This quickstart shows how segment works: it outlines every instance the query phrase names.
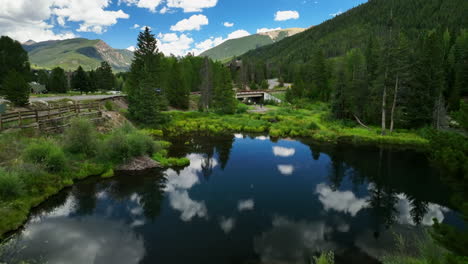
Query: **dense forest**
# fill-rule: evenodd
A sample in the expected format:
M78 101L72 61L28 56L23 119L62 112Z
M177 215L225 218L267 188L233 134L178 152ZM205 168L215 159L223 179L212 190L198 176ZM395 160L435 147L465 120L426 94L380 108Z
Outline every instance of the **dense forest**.
M259 84L266 78L277 77L296 85L288 92L288 102L297 102L305 99L328 102L332 104L334 116L340 119L358 119L366 124L381 125L383 134L388 129L392 130L396 127L411 128L433 125L438 128L447 124L443 117L447 111L459 111L461 98L468 96L468 39L466 10L468 10L468 2L461 0L404 1L400 0L372 0L318 26L274 44L254 50L242 56L242 68L233 71L234 79L242 85L249 85L253 82Z

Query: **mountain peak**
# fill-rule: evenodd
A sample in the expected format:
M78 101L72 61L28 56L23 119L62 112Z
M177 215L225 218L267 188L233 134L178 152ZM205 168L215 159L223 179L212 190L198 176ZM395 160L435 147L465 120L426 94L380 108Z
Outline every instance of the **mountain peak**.
M236 39L232 39L223 43L200 54L200 56L204 56L209 57L214 60L224 61L233 57L242 55L247 52L254 49L280 41L286 38L302 32L308 29L304 28L291 28L287 29L280 29L264 32L259 33Z
M21 44L29 46L30 45L36 44L38 42L34 42L36 41L30 39L30 40L27 41Z

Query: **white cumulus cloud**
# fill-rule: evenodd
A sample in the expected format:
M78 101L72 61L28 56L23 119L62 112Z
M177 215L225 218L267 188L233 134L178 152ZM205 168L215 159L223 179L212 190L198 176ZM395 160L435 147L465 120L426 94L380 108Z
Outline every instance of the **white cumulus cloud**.
M244 30L240 29L242 30L237 30L229 34L227 38L228 40L231 39L235 39L251 35L248 31Z
M51 8L54 3L54 0L38 0L34 1L24 0L17 0L13 1L9 0L0 0L0 35L8 36L16 40L23 42L30 39L38 41L73 38L77 36L69 31L59 31L53 30L53 25L46 21L52 18L52 12ZM57 19L58 24L66 21Z
M130 6L134 5L141 8L145 8L154 13L155 11L156 13L156 8L164 1L162 0L119 0L118 2L119 6L121 4L127 4L125 5Z
M255 204L253 199L250 199L246 200L242 200L238 202L238 210L240 211L253 210Z
M167 3L167 7L172 8L179 8L183 9L185 13L194 12L200 12L205 8L211 8L216 6L218 1L219 0L168 0Z
M165 34L160 34L157 36L158 42L158 47L161 52L168 56L172 54L176 56L183 56L190 52L193 44L194 40L185 34L178 35L175 33L169 33Z
M80 23L79 27L76 31L83 32L93 32L99 34L101 34L106 31L107 27L116 24L118 19L128 19L130 16L121 10L115 11L105 10L111 2L107 0L55 0L53 3L52 14L57 16L61 20L63 25L65 25L65 21L68 21Z
M294 155L295 153L295 149L293 148L288 148L276 146L275 146L271 149L273 149L273 153L275 156L284 157L289 157Z
M287 11L278 11L275 15L275 21L284 21L294 19L298 19L300 16L298 12L297 11L293 11L289 10Z
M223 26L224 25L226 27L233 27L234 25L234 23L228 22L224 22Z
M134 52L136 50L135 46L130 46L126 49L132 52Z
M294 171L294 166L292 165L278 165L277 167L279 171L282 175L292 175Z
M257 34L259 33L263 33L277 30L281 30L281 27L277 27L279 28L263 28L257 29Z
M184 19L180 21L174 25L169 28L173 31L178 31L180 32L196 30L198 31L200 30L202 26L207 25L209 24L209 20L206 16L199 14L201 15L194 15L187 19Z

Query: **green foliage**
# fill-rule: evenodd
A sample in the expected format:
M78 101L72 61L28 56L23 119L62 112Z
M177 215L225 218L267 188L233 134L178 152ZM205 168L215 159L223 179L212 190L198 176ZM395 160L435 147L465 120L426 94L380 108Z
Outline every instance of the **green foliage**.
M103 144L101 144L100 155L99 155L102 160L106 160L114 164L122 164L135 157L146 155L152 155L157 151L157 147L155 144L153 139L147 134L140 132L128 125L127 125L114 131L104 140Z
M100 65L96 70L95 76L97 89L106 91L111 90L115 87L115 78L111 67L109 63L105 61L102 61Z
M4 201L11 200L17 198L21 195L23 194L24 188L23 183L21 179L16 172L9 172L4 169L0 167L0 201Z
M65 71L61 68L59 67L55 67L52 71L49 78L47 83L46 84L47 89L49 92L60 93L66 93L68 89L67 90L68 86L67 79L65 75Z
M461 103L460 101L460 109L455 114L455 118L460 125L460 126L466 130L468 130L468 103L462 101Z
M127 84L128 99L129 105L129 114L132 119L140 123L147 125L155 125L165 122L159 111L165 106L164 98L160 85L162 84L160 77L161 63L161 55L157 48L157 41L154 36L147 27L144 32L140 32L138 39L137 48L134 59L132 63Z
M18 106L26 106L29 102L30 85L27 83L22 75L14 70L13 71L8 72L4 79L1 87L2 89L2 94L4 94L6 99L14 104Z
M77 154L84 154L88 156L93 156L96 154L99 142L98 141L98 136L96 132L96 129L93 123L87 119L80 118L76 118L70 121L70 127L66 129L64 136L64 143L65 149L72 153Z
M114 110L114 106L112 102L110 101L106 101L104 105L105 109L108 111L112 111Z
M335 263L334 258L334 254L331 250L330 252L324 252L317 258L318 257L314 257L315 264L333 264Z
M72 78L71 83L73 89L78 91L88 93L90 90L90 82L89 78L86 73L80 65L74 73Z
M15 72L21 75L21 77L27 81L27 77L29 76L30 67L27 53L22 47L20 43L6 36L1 36L0 39L0 85L3 84L7 75L12 74L9 72ZM4 89L0 89L0 96L3 92L1 91Z
M48 171L53 172L59 172L65 169L66 164L66 160L65 155L61 148L54 142L50 140L38 140L28 145L24 152L24 157L25 161L44 166Z

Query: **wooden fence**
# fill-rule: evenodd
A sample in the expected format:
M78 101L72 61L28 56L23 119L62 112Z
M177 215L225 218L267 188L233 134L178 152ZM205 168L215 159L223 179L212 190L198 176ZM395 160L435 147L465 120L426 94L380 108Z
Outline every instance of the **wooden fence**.
M62 129L65 127L69 126L70 119L81 116L91 119L99 119L102 117L101 104L98 102L93 102L89 103L76 103L54 107L50 107L46 109L38 110L24 111L0 114L0 131L7 129L17 128L21 129L24 128L38 128L43 131L50 131Z

